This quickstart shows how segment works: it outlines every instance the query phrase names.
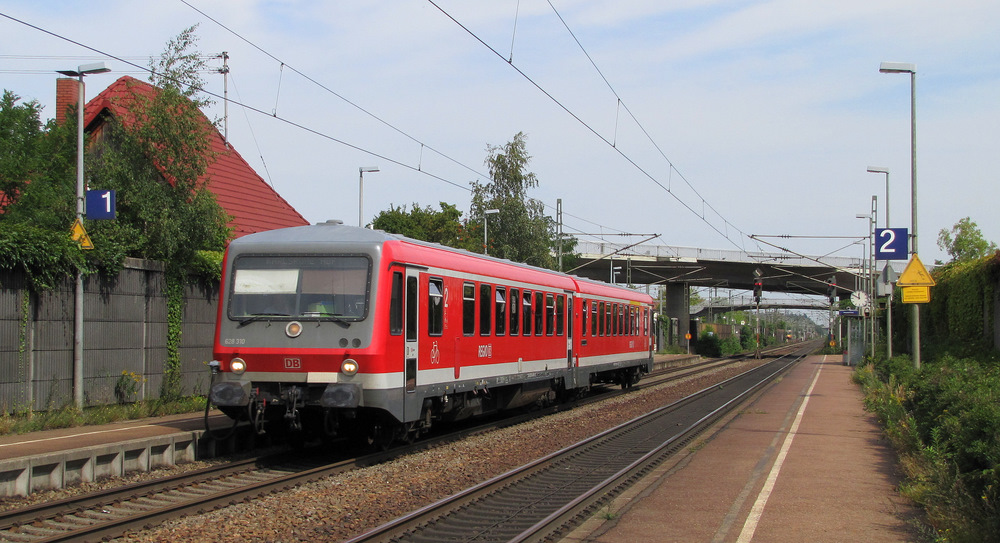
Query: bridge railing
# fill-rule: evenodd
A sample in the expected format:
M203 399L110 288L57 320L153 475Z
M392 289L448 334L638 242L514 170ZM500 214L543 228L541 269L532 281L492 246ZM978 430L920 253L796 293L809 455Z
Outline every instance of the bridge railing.
M821 266L814 259L801 257L785 253L754 252L720 249L711 249L653 244L640 244L629 248L613 256L617 258L640 257L655 258L659 260L684 259L747 262L758 262L772 264L784 264L800 266ZM576 247L578 253L586 255L610 255L630 245L626 243L586 241L580 240ZM832 257L828 256L816 259L829 266L844 268L857 268L861 266L861 259L849 257Z

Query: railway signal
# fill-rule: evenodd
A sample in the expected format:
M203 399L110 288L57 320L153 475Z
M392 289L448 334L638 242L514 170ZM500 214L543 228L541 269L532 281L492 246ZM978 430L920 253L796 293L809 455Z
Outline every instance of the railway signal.
M759 277L755 277L754 282L754 301L757 305L761 302L762 292L762 279Z
M829 303L832 305L836 303L836 282L835 277L832 277L827 280L827 287L828 285L827 294L829 299Z

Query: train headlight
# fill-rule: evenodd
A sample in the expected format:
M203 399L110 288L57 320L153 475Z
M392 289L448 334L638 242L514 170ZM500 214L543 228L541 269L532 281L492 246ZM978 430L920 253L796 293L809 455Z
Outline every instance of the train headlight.
M242 375L246 370L246 362L241 358L236 357L230 361L230 368L232 372L238 375Z
M302 330L302 325L296 321L292 321L287 324L285 328L285 332L288 337L293 338L297 337L301 334Z
M355 360L348 358L343 361L341 367L341 371L344 375L352 376L356 374L359 368L358 364Z

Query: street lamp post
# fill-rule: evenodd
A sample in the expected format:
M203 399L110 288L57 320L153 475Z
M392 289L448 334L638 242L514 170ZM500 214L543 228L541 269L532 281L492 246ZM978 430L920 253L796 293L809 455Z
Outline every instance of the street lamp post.
M882 280L888 287L886 320L887 336L887 359L892 359L892 303L894 295L894 289L888 277L883 277ZM890 206L889 199L889 169L882 167L869 166L866 172L873 173L881 173L885 175L886 192L885 203L885 228L890 228L889 213Z
M77 220L82 221L84 214L84 124L85 94L84 76L101 73L109 72L110 68L103 62L78 65L77 70L62 70L56 72L69 77L75 77L79 78L77 109L78 116L77 123L77 161L76 210ZM82 270L78 269L75 280L74 342L73 367L73 380L74 402L77 409L82 409L84 400L83 379L83 343L84 339L83 322L83 298L84 290Z
M611 284L616 284L615 276L618 274L622 267L620 266L614 266L612 265L610 269L610 280Z
M879 69L880 73L909 73L911 83L911 231L911 255L918 254L917 219L917 170L916 147L916 125L915 116L916 112L915 99L915 64L911 63L891 62L882 62ZM912 352L914 367L919 370L921 364L920 339L920 317L919 304L913 303L911 313L911 328Z
M866 304L874 304L874 294L873 289L874 285L873 274L874 268L873 264L874 260L874 227L876 219L875 208L876 210L876 197L872 196L872 212L869 214L856 214L857 219L867 219L869 228L867 244L864 248L865 257L861 260L867 277L864 281L864 290L868 298ZM860 308L864 323L865 329L864 336L870 336L870 352L872 357L874 357L875 349L874 313L872 312L870 321L864 307Z
M494 214L498 214L500 209L488 209L484 211L483 219L484 223L484 255L488 255L488 216Z
M376 166L372 166L368 167L359 167L359 227L363 227L363 174L367 172L368 173L378 172L379 168Z

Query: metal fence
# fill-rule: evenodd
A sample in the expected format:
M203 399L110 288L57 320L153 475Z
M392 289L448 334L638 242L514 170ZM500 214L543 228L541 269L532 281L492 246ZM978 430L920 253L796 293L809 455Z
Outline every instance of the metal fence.
M91 276L85 279L83 375L84 402L88 407L116 402L115 386L122 378L135 388L134 400L153 399L159 396L167 355L167 300L164 293L165 274L161 263L128 258L125 268L113 279ZM26 278L20 271L0 270L0 412L29 409L45 410L73 403L73 348L74 288L72 280L68 279L54 289L37 295L28 291ZM209 381L209 373L205 364L211 357L219 285L202 282L186 286L180 352L183 394L204 393Z

